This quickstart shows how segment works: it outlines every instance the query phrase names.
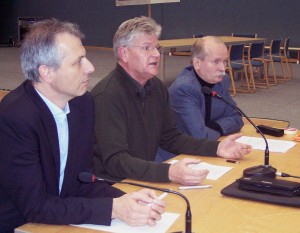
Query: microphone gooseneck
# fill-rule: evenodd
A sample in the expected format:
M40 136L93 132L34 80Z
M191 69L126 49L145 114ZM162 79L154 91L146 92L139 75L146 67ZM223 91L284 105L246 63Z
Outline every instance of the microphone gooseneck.
M274 178L276 177L276 169L269 165L269 148L267 140L265 136L261 131L245 113L238 107L233 104L225 98L213 91L209 88L209 87L205 86L201 89L205 95L209 95L218 99L224 102L231 107L241 113L241 115L245 117L247 120L260 134L264 140L266 145L265 152L264 161L264 165L261 165L248 168L244 170L243 175L248 177L251 176L269 177Z
M185 233L192 233L192 229L191 225L192 221L192 217L190 205L189 201L186 196L185 196L181 193L170 189L160 188L146 185L132 182L122 181L115 181L113 180L100 178L89 172L80 172L78 176L79 181L83 183L93 183L97 181L107 182L108 183L112 184L116 183L125 184L151 189L169 193L172 193L181 197L185 200L187 207L186 214Z

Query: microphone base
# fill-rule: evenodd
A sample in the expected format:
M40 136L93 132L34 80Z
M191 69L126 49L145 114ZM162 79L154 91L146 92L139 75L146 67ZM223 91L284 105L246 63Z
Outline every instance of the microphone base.
M248 177L252 176L259 177L263 177L274 178L276 177L276 173L277 169L272 167L273 166L267 165L258 165L260 166L256 166L248 168L243 171L243 176Z

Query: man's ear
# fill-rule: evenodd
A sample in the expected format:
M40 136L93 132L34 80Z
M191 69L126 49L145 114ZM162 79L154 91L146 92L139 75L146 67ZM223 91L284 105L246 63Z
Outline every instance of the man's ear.
M38 69L39 75L42 80L46 82L50 82L52 77L51 73L52 69L46 65L41 65Z
M199 70L200 68L201 63L202 61L198 58L194 57L192 60L192 63L195 70Z
M125 47L119 47L118 50L118 52L120 60L121 60L126 63L127 63L128 59L128 49Z

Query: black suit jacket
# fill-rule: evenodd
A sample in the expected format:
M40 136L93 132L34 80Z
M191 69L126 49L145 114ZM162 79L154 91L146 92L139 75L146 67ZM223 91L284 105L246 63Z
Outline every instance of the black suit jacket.
M68 115L69 133L69 150L62 189L60 195L58 190L60 164L58 139L55 121L49 109L34 89L31 81L26 81L8 95L0 102L0 232L11 232L16 227L28 222L35 222L51 224L76 224L87 223L109 225L111 221L112 197L120 196L124 193L104 183L90 184L82 184L77 180L78 173L84 171L93 171L92 156L93 127L94 123L94 105L92 97L89 93L69 101L70 111Z

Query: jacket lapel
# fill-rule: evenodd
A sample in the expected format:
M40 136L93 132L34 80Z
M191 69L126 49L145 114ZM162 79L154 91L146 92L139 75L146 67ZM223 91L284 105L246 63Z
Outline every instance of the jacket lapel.
M55 172L57 180L57 186L58 188L60 169L60 157L59 144L56 125L55 120L51 112L45 103L41 98L37 92L35 90L31 82L26 83L26 88L32 97L33 100L36 105L40 110L43 126L45 130L45 134L47 138L46 140L49 142L51 151L51 155L52 155L55 167Z

